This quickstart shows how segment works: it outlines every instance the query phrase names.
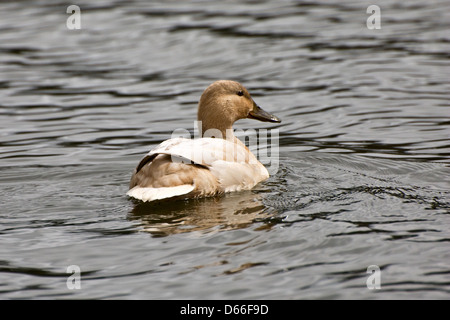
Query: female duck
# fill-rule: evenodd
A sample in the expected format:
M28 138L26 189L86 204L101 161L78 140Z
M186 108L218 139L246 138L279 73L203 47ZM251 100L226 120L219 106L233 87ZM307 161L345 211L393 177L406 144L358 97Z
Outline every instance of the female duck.
M257 183L267 179L269 175L267 170L241 141L234 136L232 126L235 121L246 118L269 122L281 122L278 118L264 111L255 103L246 89L238 82L226 80L221 80L213 83L204 91L199 101L198 116L203 139L192 139L178 138L166 140L146 155L141 161L131 177L130 188L127 195L145 202L177 197L192 198L217 195L226 192L252 189Z

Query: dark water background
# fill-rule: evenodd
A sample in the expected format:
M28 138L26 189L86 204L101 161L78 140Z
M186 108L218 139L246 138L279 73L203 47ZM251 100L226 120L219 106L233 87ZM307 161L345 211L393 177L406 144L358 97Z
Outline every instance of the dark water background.
M147 299L401 299L450 299L450 76L450 3L446 1L335 1L84 1L1 1L0 8L0 299L94 298ZM171 136L172 131L181 127L193 131L197 102L203 89L218 78L242 81L260 105L284 120L278 126L244 120L235 127L278 129L280 133L280 162L278 172L252 191L230 194L221 198L146 206L136 204L125 197L131 172L143 155L152 147ZM67 30L67 5L76 3L81 9L81 30ZM368 30L366 8L373 3L381 7L381 30ZM368 265L381 267L381 290L369 290L366 286ZM66 285L68 265L81 267L81 290L69 290Z

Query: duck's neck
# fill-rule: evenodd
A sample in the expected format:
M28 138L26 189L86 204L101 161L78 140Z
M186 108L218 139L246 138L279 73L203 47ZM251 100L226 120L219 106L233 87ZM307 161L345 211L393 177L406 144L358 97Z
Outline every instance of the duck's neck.
M204 122L203 121L199 121L198 123L199 129L202 133L201 137L204 138L221 138L235 143L239 141L240 143L240 140L234 136L234 131L231 125L216 124L212 125Z

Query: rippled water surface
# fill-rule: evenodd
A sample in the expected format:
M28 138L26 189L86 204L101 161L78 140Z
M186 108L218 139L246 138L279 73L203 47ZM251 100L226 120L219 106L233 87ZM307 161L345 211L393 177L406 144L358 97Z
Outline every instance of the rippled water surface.
M76 1L81 9L81 30L67 29L67 1L1 1L0 11L0 299L90 298L151 299L401 299L448 299L450 295L450 108L450 6L448 1L376 1L381 9L381 30L366 28L367 10L370 1ZM193 133L197 102L204 88L215 80L227 78L242 82L261 106L284 120L281 124L268 124L247 120L235 124L238 129L279 129L279 166L274 175L251 191L229 194L225 197L151 205L134 202L125 196L132 171L147 150L171 136L173 129L184 128ZM81 290L69 290L66 284L70 264L81 268ZM366 285L370 264L381 268L381 290L369 290Z

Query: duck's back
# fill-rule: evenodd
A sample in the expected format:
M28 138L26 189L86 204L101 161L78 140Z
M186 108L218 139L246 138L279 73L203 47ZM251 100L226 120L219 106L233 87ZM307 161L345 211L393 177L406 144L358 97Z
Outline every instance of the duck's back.
M246 147L238 139L234 142L222 139L206 138L190 140L192 139L175 138L165 141L148 153L136 168L130 182L130 190L127 194L132 197L145 201L151 201L181 196L192 197L209 196L226 192L250 189L258 183L268 178L268 173L266 169Z

